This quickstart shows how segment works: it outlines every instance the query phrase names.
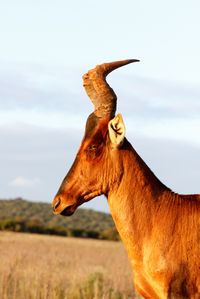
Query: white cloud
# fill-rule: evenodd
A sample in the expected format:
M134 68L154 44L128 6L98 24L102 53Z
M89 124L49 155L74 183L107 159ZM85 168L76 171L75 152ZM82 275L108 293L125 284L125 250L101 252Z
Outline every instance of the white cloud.
M26 178L22 176L19 176L15 178L9 183L10 186L22 188L25 187L32 187L41 183L41 180L38 178L34 178L32 179Z

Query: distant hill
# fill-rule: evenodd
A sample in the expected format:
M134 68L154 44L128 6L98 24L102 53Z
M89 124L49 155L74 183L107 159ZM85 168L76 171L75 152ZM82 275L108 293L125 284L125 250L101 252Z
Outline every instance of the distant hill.
M37 202L32 202L19 198L14 199L0 200L0 230L8 230L50 234L55 234L79 237L88 237L104 239L110 239L114 240L119 238L112 219L109 214L94 211L90 209L83 209L79 208L72 216L68 217L53 215L51 205L47 203Z

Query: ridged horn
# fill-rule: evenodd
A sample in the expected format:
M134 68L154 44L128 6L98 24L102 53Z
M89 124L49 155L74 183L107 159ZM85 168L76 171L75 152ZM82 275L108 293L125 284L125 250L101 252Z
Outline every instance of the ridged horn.
M111 118L115 115L117 98L116 94L106 81L106 77L109 73L118 68L127 64L140 61L136 59L127 59L129 60L124 60L97 65L94 69L89 70L86 74L83 75L83 85L85 89L87 94L91 100L94 105L95 110L94 111L95 115L99 117L107 117Z

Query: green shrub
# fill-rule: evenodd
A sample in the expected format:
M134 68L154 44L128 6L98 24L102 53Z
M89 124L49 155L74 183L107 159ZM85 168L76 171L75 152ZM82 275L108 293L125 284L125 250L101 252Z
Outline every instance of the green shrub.
M102 231L101 235L100 233L100 238L104 240L111 240L116 241L120 240L120 237L117 230L115 229L117 228L109 228L109 229Z

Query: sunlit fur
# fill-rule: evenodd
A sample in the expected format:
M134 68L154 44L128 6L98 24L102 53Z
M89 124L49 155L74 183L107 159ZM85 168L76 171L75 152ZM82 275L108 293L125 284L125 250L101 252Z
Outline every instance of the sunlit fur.
M121 149L120 158L123 162L124 173L121 177L121 183L109 193L108 201L114 221L125 245L133 268L135 285L140 294L145 298L200 298L200 263L199 259L200 253L200 195L179 195L172 192L160 182L128 143L127 145L128 150Z
M115 116L117 96L105 80L108 74L119 67L138 61L134 59L119 61L98 65L83 76L83 85L87 94L94 105L94 111L87 120L85 134L76 158L70 170L64 180L53 202L54 213L69 216L73 214L78 206L98 195L103 194L107 197L112 216L127 250L133 269L135 287L142 296L147 299L178 299L183 298L200 299L200 195L177 195L160 182L124 137L125 130L123 121L120 115Z
M59 190L56 198L61 197L62 203L61 208L72 205L74 211L80 204L104 193L107 197L112 216L127 250L133 268L135 287L144 298L196 298L200 298L200 195L179 195L174 193L159 181L126 139L120 148L112 149L108 134L108 121L97 120L92 114L88 121L84 138L73 165L63 182Z

